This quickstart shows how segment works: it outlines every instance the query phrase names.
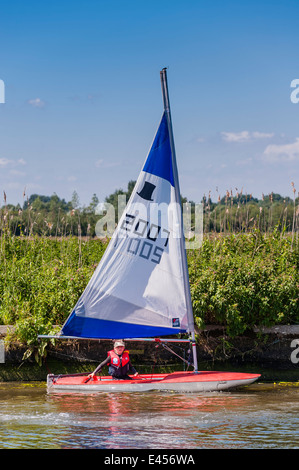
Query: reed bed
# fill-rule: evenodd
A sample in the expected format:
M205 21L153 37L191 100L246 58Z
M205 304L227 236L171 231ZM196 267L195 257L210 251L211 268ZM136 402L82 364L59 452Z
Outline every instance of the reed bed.
M207 324L218 324L226 326L229 336L237 335L256 325L293 324L299 322L299 201L293 184L293 200L273 194L257 200L238 191L234 194L228 190L225 197L213 203L210 197L203 198L204 228L204 238L201 248L188 252L188 259L192 300L196 323L200 328ZM5 195L4 204L0 210L0 323L14 326L14 338L28 345L30 355L34 350L38 360L44 353L45 344L37 345L37 335L50 333L55 325L61 325L67 318L91 277L105 250L108 242L94 237L95 224L99 217L95 213L96 197L89 208L74 207L61 201L57 196L45 202L37 198L24 202L23 207L15 207L7 204Z

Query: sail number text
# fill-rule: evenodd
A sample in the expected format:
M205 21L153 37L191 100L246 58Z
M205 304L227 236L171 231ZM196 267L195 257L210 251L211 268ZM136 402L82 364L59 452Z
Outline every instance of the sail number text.
M131 235L128 237L127 252L130 254L139 256L144 259L152 261L154 263L159 264L163 253L168 244L170 232L166 229L157 224L149 222L134 215L126 213L120 228L125 231L127 235ZM157 246L157 240L162 240L162 246Z

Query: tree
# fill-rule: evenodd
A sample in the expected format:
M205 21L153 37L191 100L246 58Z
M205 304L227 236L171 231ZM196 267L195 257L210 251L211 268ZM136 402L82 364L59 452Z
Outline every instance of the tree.
M132 180L128 182L127 191L125 191L122 189L118 189L114 191L115 192L111 194L105 198L105 202L112 204L115 210L116 219L119 220L118 207L119 209L118 198L121 194L126 196L126 202L128 202L136 183L136 181Z
M72 195L71 203L72 209L78 209L80 205L80 202L78 193L75 190Z
M95 213L95 210L98 204L99 204L99 200L96 194L94 193L92 197L92 199L88 207L88 212L93 213Z

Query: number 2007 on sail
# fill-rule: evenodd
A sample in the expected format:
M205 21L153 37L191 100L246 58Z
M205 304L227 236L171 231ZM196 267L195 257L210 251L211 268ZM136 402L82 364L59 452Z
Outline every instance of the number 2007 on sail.
M139 255L141 258L152 261L154 263L159 264L165 247L167 247L170 233L167 229L161 227L160 225L154 224L140 218L136 220L136 216L127 213L120 229L127 231L126 233L130 232L133 236L128 238L127 252L132 255ZM159 237L163 241L163 246L154 245Z

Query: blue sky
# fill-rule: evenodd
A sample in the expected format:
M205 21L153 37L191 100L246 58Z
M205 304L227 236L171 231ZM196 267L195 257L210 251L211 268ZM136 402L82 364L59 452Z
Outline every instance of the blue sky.
M75 189L82 205L88 205L95 192L101 201L117 188L126 189L128 181L137 178L151 145L163 111L159 71L167 66L174 134L182 194L198 203L210 191L213 200L234 188L257 197L273 192L292 197L291 181L299 191L299 103L291 103L291 81L299 77L298 52L298 33L299 1L256 1L152 0L78 1L54 0L50 2L10 0L1 2L0 37L0 78L5 84L5 103L0 103L0 204L3 205L3 190L9 203L22 203L24 188L27 196L33 193L58 196L70 200Z

